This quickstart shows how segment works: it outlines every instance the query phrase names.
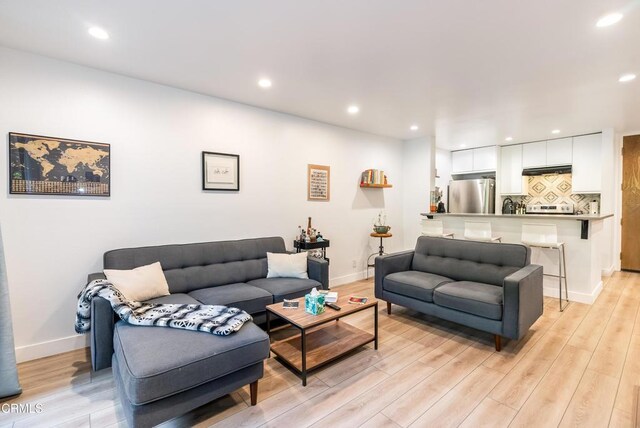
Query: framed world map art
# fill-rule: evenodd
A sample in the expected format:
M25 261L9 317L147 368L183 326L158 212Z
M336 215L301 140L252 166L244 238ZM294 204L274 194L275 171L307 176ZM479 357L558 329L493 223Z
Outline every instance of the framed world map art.
M11 194L89 196L110 196L110 145L108 144L16 133L9 133L9 181Z

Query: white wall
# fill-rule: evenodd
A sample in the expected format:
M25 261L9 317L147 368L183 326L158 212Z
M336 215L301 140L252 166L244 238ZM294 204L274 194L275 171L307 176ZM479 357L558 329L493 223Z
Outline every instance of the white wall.
M374 216L384 208L395 236L384 243L389 252L404 249L403 238L403 146L401 142L239 104L11 50L0 48L0 94L0 134L19 132L111 143L112 197L103 198L17 196L8 194L6 149L0 151L0 161L5 170L0 175L0 184L5 190L5 197L0 198L0 221L3 227L18 358L24 360L84 346L86 338L73 334L76 297L88 273L101 270L103 253L110 249L132 246L193 242L277 235L285 237L289 249L298 225L303 225L308 215L333 245L328 251L332 284L360 279L367 257L378 245L369 235ZM237 193L209 193L201 191L201 154L203 150L241 154L241 191ZM331 202L306 202L306 172L308 163L331 165ZM360 172L368 168L385 169L394 188L382 190L359 189ZM422 183L411 196L417 203L410 217L415 219L427 200L428 183Z
M403 189L404 235L404 249L414 249L416 241L421 232L420 223L420 213L428 212L430 207L430 192L434 183L433 178L435 167L435 147L434 138L419 138L403 142Z

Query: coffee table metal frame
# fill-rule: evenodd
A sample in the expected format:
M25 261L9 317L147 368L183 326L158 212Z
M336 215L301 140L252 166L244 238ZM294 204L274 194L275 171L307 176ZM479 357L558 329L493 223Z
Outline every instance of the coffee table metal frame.
M266 309L266 331L269 337L270 343L270 349L283 364L301 378L303 387L307 385L307 378L308 372L321 367L331 362L360 347L372 342L374 343L374 349L378 350L378 300L342 314L337 310L334 317L323 319L317 322L301 325L281 314L275 313L268 305ZM373 307L374 313L374 332L371 339L353 346L343 348L342 351L333 355L329 358L315 365L311 369L307 369L307 355L308 351L307 342L308 330L334 322L338 322L339 319L368 309ZM289 324L300 331L301 349L301 370L299 368L271 346L271 316L283 319ZM303 310L304 310L304 298L298 299ZM333 309L328 308L324 311L334 311ZM282 305L280 303L269 306ZM361 330L355 327L353 329Z

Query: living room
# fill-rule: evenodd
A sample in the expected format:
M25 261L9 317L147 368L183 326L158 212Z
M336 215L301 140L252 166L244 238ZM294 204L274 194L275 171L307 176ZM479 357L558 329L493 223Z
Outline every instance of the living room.
M291 1L226 3L153 1L126 2L15 0L0 3L0 129L8 145L0 154L5 195L0 201L0 409L0 426L305 426L328 423L338 426L557 426L561 425L636 426L638 420L640 283L634 198L640 128L637 73L640 68L633 41L640 37L636 2L582 2L522 4L414 1L299 4ZM181 304L219 317L223 307L235 310L220 330L179 326L175 312L165 326L147 326L139 312L124 313L116 300L136 293L115 278L158 263L162 268L152 272L164 291L127 301L160 303L146 309L173 310ZM182 379L170 370L184 371L198 354L209 365ZM257 342L262 348L221 358L221 339L228 353ZM337 310L313 290L337 292ZM168 368L167 378L145 385L144 377ZM477 207L456 206L458 198L482 201ZM235 287L231 293L205 294L207 288ZM475 197L455 189L473 183ZM209 367L238 366L216 375ZM290 299L299 307L283 309ZM256 361L238 363L247 354Z

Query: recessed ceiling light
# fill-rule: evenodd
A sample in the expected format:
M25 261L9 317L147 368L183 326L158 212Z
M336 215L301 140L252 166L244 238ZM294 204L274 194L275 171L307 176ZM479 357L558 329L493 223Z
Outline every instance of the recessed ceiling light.
M416 131L420 128L416 125L412 125L410 128L411 131Z
M619 82L623 82L622 83L631 81L635 79L636 77L636 75L632 73L628 73L630 74L626 74L622 75L619 79Z
M553 134L559 134L561 131L559 129L555 129L550 132Z
M258 81L258 85L263 88L270 88L272 85L272 81L266 78L263 78Z
M619 13L612 13L607 15L606 15L599 19L596 24L597 27L605 27L613 25L620 21L623 17L623 14Z
M460 144L461 149L462 148L465 148L466 146L466 144L462 143L464 144Z
M109 34L103 29L99 27L93 27L89 28L88 33L92 36L98 39L105 40L109 38Z
M505 138L505 141L509 142L513 140L513 137L509 136Z
M357 114L359 111L359 107L356 105L352 105L348 107L347 112L350 114Z

